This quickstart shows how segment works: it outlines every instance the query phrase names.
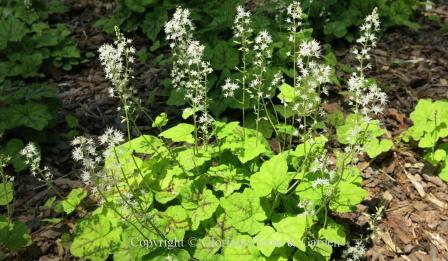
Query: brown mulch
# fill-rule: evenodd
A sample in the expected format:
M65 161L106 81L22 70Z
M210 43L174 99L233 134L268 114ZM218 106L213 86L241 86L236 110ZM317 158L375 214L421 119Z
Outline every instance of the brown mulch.
M437 170L429 166L422 157L422 151L416 149L417 145L400 143L399 135L412 124L408 117L419 98L448 99L448 34L441 31L440 23L434 22L423 16L419 21L422 27L417 32L403 27L386 34L374 53L375 70L372 74L390 95L389 109L383 122L396 142L392 153L379 159L364 171L364 187L369 190L369 198L365 207L359 209L365 213L355 221L362 226L367 224L369 228L373 228L371 245L367 253L368 260L448 260L448 185L437 176ZM448 5L440 1L435 10L424 14L438 16L444 23L448 22ZM366 211L370 217L377 215L379 219L366 218Z

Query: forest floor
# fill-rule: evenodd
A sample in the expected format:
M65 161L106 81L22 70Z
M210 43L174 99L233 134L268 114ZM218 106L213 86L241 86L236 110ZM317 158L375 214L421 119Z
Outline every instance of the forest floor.
M425 163L421 151L410 145L397 142L392 151L372 162L366 159L360 163L365 187L369 192L368 198L361 204L355 213L334 216L348 226L351 233L349 237L368 241L367 260L448 260L448 185L436 176L437 170ZM419 98L448 99L448 31L443 32L440 22L429 19L428 15L436 16L448 23L448 4L440 4L430 13L419 17L420 29L416 31L406 28L397 28L386 32L373 54L374 68L370 73L386 91L390 99L383 122L388 131L388 135L398 141L401 133L411 125L409 115ZM105 79L98 61L94 59L69 73L51 69L51 81L58 85L63 103L62 114L75 116L79 119L81 132L87 135L98 135L109 125L120 127L120 119L117 112L117 101L109 97L107 91L109 84ZM84 210L66 218L61 223L43 225L42 219L52 217L52 212L42 206L53 194L28 176L21 175L18 179L19 188L13 205L17 219L30 225L32 233L33 244L17 257L18 260L74 260L69 253L68 238L73 231L76 220L85 215L94 207L94 201L83 205ZM66 0L71 12L62 18L72 29L82 52L96 52L102 43L110 42L112 38L93 25L97 19L112 11L112 1L85 1ZM45 158L55 173L57 187L62 191L81 186L79 171L71 162L68 143L44 149ZM169 70L165 67L158 67L150 62L137 65L135 82L140 96L145 97L158 86ZM179 110L167 107L157 100L151 104L154 115L164 111L174 118L179 114ZM341 63L351 64L351 60L347 47L335 50ZM145 40L137 38L134 44L138 47L145 46Z

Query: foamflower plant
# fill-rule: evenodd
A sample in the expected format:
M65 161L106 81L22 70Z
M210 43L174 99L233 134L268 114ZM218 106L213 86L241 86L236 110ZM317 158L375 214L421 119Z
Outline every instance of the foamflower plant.
M270 64L272 36L265 30L255 32L251 27L251 13L238 6L234 28L234 41L240 48L242 61L241 78L224 80L222 88L225 96L237 99L242 109L242 122L213 119L208 112L207 76L211 69L204 55L204 46L194 38L194 26L188 10L178 7L164 29L173 54L172 81L174 88L184 89L189 106L183 113L184 122L176 124L169 121L167 114L163 113L152 120L152 126L160 130L159 136L144 134L130 117L124 118L128 131L131 127L140 135L133 137L114 129L107 129L100 138L79 137L74 140L73 158L82 166L82 178L99 207L76 225L71 251L73 255L82 259L105 260L111 257L118 260L330 260L334 247L349 244L344 226L331 218L331 213L343 213L355 210L369 193L361 187L362 177L356 164L360 155L378 148L379 144L371 143L372 137L381 144L384 131L374 118L381 109L368 110L369 106L382 106L386 102L380 89L373 89L369 81L365 80L366 61L379 23L375 10L362 27L360 66L347 87L352 111L341 125L327 126L318 123L326 118L323 108L329 85L329 67L322 62L321 45L315 40L296 39L304 18L299 2L295 1L287 9L293 79L284 78L280 72L271 81L265 76ZM259 121L266 118L277 132L273 140L267 140L260 131ZM113 66L103 63L107 78L112 81L112 86L129 86L128 77L111 77L107 74ZM245 121L245 111L252 108L256 117L255 128L249 128ZM334 126L338 135L332 135L325 130ZM379 153L371 153L372 158L386 151L382 146ZM253 107L245 107L246 100L250 100ZM118 60L101 58L104 63ZM270 91L275 92L275 99L266 93ZM329 145L339 141L337 149ZM368 100L360 99L361 95L368 95Z

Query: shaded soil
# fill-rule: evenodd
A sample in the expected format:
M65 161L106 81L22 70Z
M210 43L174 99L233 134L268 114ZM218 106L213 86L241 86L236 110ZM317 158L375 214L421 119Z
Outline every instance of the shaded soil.
M413 145L396 142L393 151L372 162L362 161L360 165L364 179L364 187L369 190L369 196L356 212L334 217L346 223L352 233L350 237L367 242L367 260L448 260L448 186L436 176L437 170L428 166L422 158L422 153ZM418 98L448 99L448 34L441 31L441 24L421 15L421 30L415 31L405 28L397 28L386 33L374 53L374 69L371 73L387 91L390 97L389 108L383 119L391 137L399 141L399 135L411 125L408 115L414 108ZM99 135L106 126L123 127L117 110L118 102L109 97L107 91L109 84L105 79L100 64L94 59L69 73L51 70L52 81L59 86L63 103L62 114L76 116L80 121L79 130L86 135ZM33 244L12 260L72 260L64 235L70 237L77 219L87 214L93 203L89 201L75 214L56 225L44 223L42 219L55 216L51 211L42 207L45 201L54 194L29 177L23 175L18 178L14 204L15 218L28 224L32 233ZM95 21L113 10L111 1L85 1L66 0L71 9L67 16L60 18L72 28L82 52L96 52L98 46L113 39L93 26ZM71 164L68 142L45 150L45 157L55 173L57 186L63 193L80 186L77 169ZM144 64L137 64L135 83L141 97L147 97L152 91L162 89L160 81L167 72L166 68L148 62ZM178 114L176 109L164 107L163 101L154 100L149 107L155 115L164 110L173 116ZM448 23L448 4L440 3L437 9L426 15L434 15ZM351 58L342 50L340 61L350 64ZM132 37L137 47L147 45L146 40ZM66 131L66 127L61 125L61 131Z

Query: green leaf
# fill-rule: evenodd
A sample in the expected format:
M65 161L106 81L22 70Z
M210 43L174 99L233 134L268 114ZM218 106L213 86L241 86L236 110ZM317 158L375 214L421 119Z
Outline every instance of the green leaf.
M434 153L431 151L425 154L425 160L432 164L433 166L437 166L440 162L442 162L446 161L447 157L447 151L443 148L441 149L436 149L434 152Z
M158 261L168 261L166 260L178 261L191 260L190 255L188 251L184 249L174 248L176 249L163 249L163 248L155 251L146 256L145 260Z
M368 195L368 192L360 187L360 186L355 184L344 182L339 183L337 192L333 199L330 202L330 209L336 212L348 212L353 211L358 204Z
M227 245L224 249L224 254L225 260L246 261L259 260L263 260L263 257L256 247L253 243L253 239L247 235L239 235L231 240L236 243Z
M284 245L285 244L283 236L279 233L276 232L273 228L269 226L265 226L256 236L254 240L256 243L258 250L260 250L262 254L268 257L271 256L272 253L276 247L280 247Z
M293 257L293 260L303 260L324 261L329 261L331 256L332 252L333 249L331 245L326 243L327 242L318 241L317 243L313 242L308 247L305 252L300 250L295 253Z
M167 101L167 105L174 106L181 106L185 104L186 103L185 98L186 93L184 89L173 89L170 91L169 98Z
M174 142L183 142L190 143L190 144L194 143L194 137L190 134L195 130L194 126L190 124L181 123L161 133L160 136L164 137L165 138L170 139Z
M182 118L186 120L187 119L193 115L194 113L194 109L189 107L190 108L186 108L183 110L182 117Z
M0 183L0 206L4 206L10 203L13 199L13 183L9 182L5 182L7 183Z
M179 205L171 206L164 212L158 213L159 219L157 224L160 229L164 234L168 240L183 240L185 233L189 228L189 224L188 220L189 218L188 213L186 209Z
M149 39L154 42L165 24L168 20L168 13L164 6L155 6L154 11L152 12L147 12L144 19L142 26L143 31L148 38Z
M361 115L351 114L347 116L347 117L344 125L337 126L336 131L337 136L340 143L345 144L356 143L362 145L363 149L368 155L370 158L374 158L381 154L381 153L389 151L393 145L392 141L387 139L380 140L377 138L382 136L387 132L381 128L378 121L374 120L368 123L364 121ZM360 131L354 137L353 133L356 128L359 128Z
M0 153L3 154L10 156L11 158L10 162L13 166L15 171L19 172L26 169L27 167L22 158L20 152L24 147L25 146L22 140L14 138L14 139L9 140L4 148L0 148Z
M227 123L216 121L215 123L214 121L215 127L215 132L216 136L220 139L222 139L229 136L234 134L237 128L239 128L239 122L233 122Z
M277 124L275 127L277 131L277 133L289 135L298 136L298 135L294 126L285 124Z
M158 152L163 152L165 149L163 145L163 141L156 137L149 135L142 135L118 146L116 148L117 151L129 158L131 153L147 154L152 155L150 154L155 154ZM126 161L125 158L119 160Z
M349 114L347 117L344 125L337 127L336 132L339 142L343 144L349 144L354 138L358 138L360 143L364 144L365 142L377 137L384 135L385 131L379 127L379 122L375 120L370 122L371 123L366 123L363 119L361 115ZM352 133L354 128L358 128L361 130L357 137L353 137Z
M2 28L2 30L0 30L0 50L6 48L8 42L17 42L21 40L27 33L28 31L26 25L14 16L9 16L6 18L4 18L0 20L0 28Z
M246 137L243 142L243 128L233 128L233 135L229 135L225 138L221 147L222 151L228 149L234 153L243 164L251 160L264 153L267 154L271 154L270 148L266 140L261 133L255 131L250 129L245 129L245 133Z
M20 222L9 221L4 217L0 215L0 244L4 245L8 249L13 252L16 252L27 246L31 245L32 242L26 225Z
M442 169L440 173L439 172L439 177L446 182L448 182L448 162L446 162L444 167Z
M263 138L267 139L271 138L274 130L268 119L266 117L262 117L259 122L258 131L263 134ZM248 114L246 117L246 128L249 128L253 130L256 130L256 116L253 114ZM272 120L274 117L271 113L270 116Z
M161 128L165 126L168 122L168 118L166 113L160 113L162 114L158 115L152 124L152 127Z
M297 247L301 250L305 250L306 247L302 239L305 233L306 228L307 224L307 215L302 214L292 217L288 217L284 218L277 222L273 222L273 225L276 230L277 235L276 238L281 238L283 242Z
M188 149L178 152L177 156L177 160L179 163L184 169L184 170L189 171L197 168L202 166L205 163L211 160L211 156L209 152L207 151L200 150L195 154L193 148L188 148Z
M216 219L216 224L207 231L205 236L197 241L196 248L194 253L194 257L200 260L206 260L216 253L225 245L220 242L230 242L234 237L238 235L237 231L229 222L229 217L224 213L222 211Z
M155 247L155 243L151 246L149 240L143 239L141 234L137 230L134 226L128 226L123 232L121 235L121 240L119 249L113 253L113 260L129 260L142 261L147 260L145 256L153 251ZM136 226L143 232L146 228L141 227L137 222Z
M118 218L110 212L102 208L103 213L97 214L82 220L76 226L76 234L70 247L70 251L73 256L78 257L85 260L89 259L93 261L105 260L109 255L119 250L121 240L122 228L118 224Z
M300 198L302 200L307 200L312 202L315 204L321 204L325 196L320 189L315 189L313 186L313 181L318 177L314 177L314 179L310 179L310 180L306 179L300 182L299 184L296 188L296 193Z
M302 158L306 156L311 157L322 154L325 148L325 146L328 141L328 139L324 136L319 136L314 138L305 140L306 141L298 145L294 151L290 153L290 155L295 157Z
M62 211L68 214L72 213L81 202L87 195L87 192L82 188L74 188L76 189L72 189L67 198L63 200L55 207L55 211L60 213Z
M340 126L344 124L344 116L342 112L341 111L337 111L337 112L330 113L328 116L328 122L334 127L336 127Z
M58 90L57 89L54 85L48 84L34 84L30 86L21 86L19 90L13 95L17 97L17 98L24 99L28 101L37 101L41 100L45 98L57 98L58 94Z
M227 69L232 70L236 67L238 66L240 60L239 57L239 52L231 45L228 42L224 41L220 41L214 46L213 50L213 54L212 58L210 62L213 68L220 71Z
M69 128L71 128L71 129L79 127L79 119L76 117L71 115L67 115L65 118L65 120Z
M199 226L201 221L209 219L213 215L217 208L219 204L219 200L216 198L211 190L205 189L199 191L192 186L188 187L184 187L181 192L182 201L181 203L184 208L188 211L188 215L192 222L192 230L196 230Z
M434 157L433 157L436 162L438 162L443 161L447 159L447 151L442 149L437 149L434 153Z
M36 130L42 131L48 124L48 123L52 118L52 116L45 105L28 102L25 105L15 104L8 108L6 113L11 125L15 127L24 126L32 128Z
M279 87L280 93L278 94L278 98L283 101L287 103L291 103L291 102L295 101L296 97L295 91L293 87L288 84L284 83Z
M262 165L260 171L251 176L250 183L253 189L255 194L261 197L269 195L273 190L280 193L286 193L291 177L287 174L288 170L288 166L285 154L281 154L273 157Z
M155 2L155 0L124 0L124 4L132 11L134 12L141 13L145 12L146 8Z
M337 38L341 38L345 36L347 33L347 26L344 22L338 21L332 21L334 22L327 23L324 27L324 33L327 35L333 35Z
M230 223L238 230L243 233L247 233L251 235L255 235L262 230L264 226L263 221L267 218L266 214L261 205L259 197L250 189L246 188L243 193L234 193L226 198L221 198L221 205L224 209L226 213L230 218Z
M393 146L393 142L391 140L387 139L381 140L381 141L377 139L373 139L368 142L364 144L363 148L370 158L374 158L381 154L382 153L389 151Z
M448 118L444 115L448 114L448 101L439 101L433 102L428 99L420 99L414 111L409 115L414 124L405 134L404 140L408 140L408 137L412 137L414 140L419 141L419 147L424 148L429 148L434 147L439 139L448 136Z
M161 188L163 190L159 191L155 191L155 200L160 203L165 204L170 201L176 198L179 194L182 188L187 184L188 184L187 180L174 177L165 187Z
M56 196L54 196L50 198L45 202L46 203L42 206L45 208L52 209L56 200Z
M332 219L328 218L330 219L327 219L327 227L325 228L321 228L318 233L319 237L319 238L338 245L343 246L346 244L346 236L343 225L338 224Z

